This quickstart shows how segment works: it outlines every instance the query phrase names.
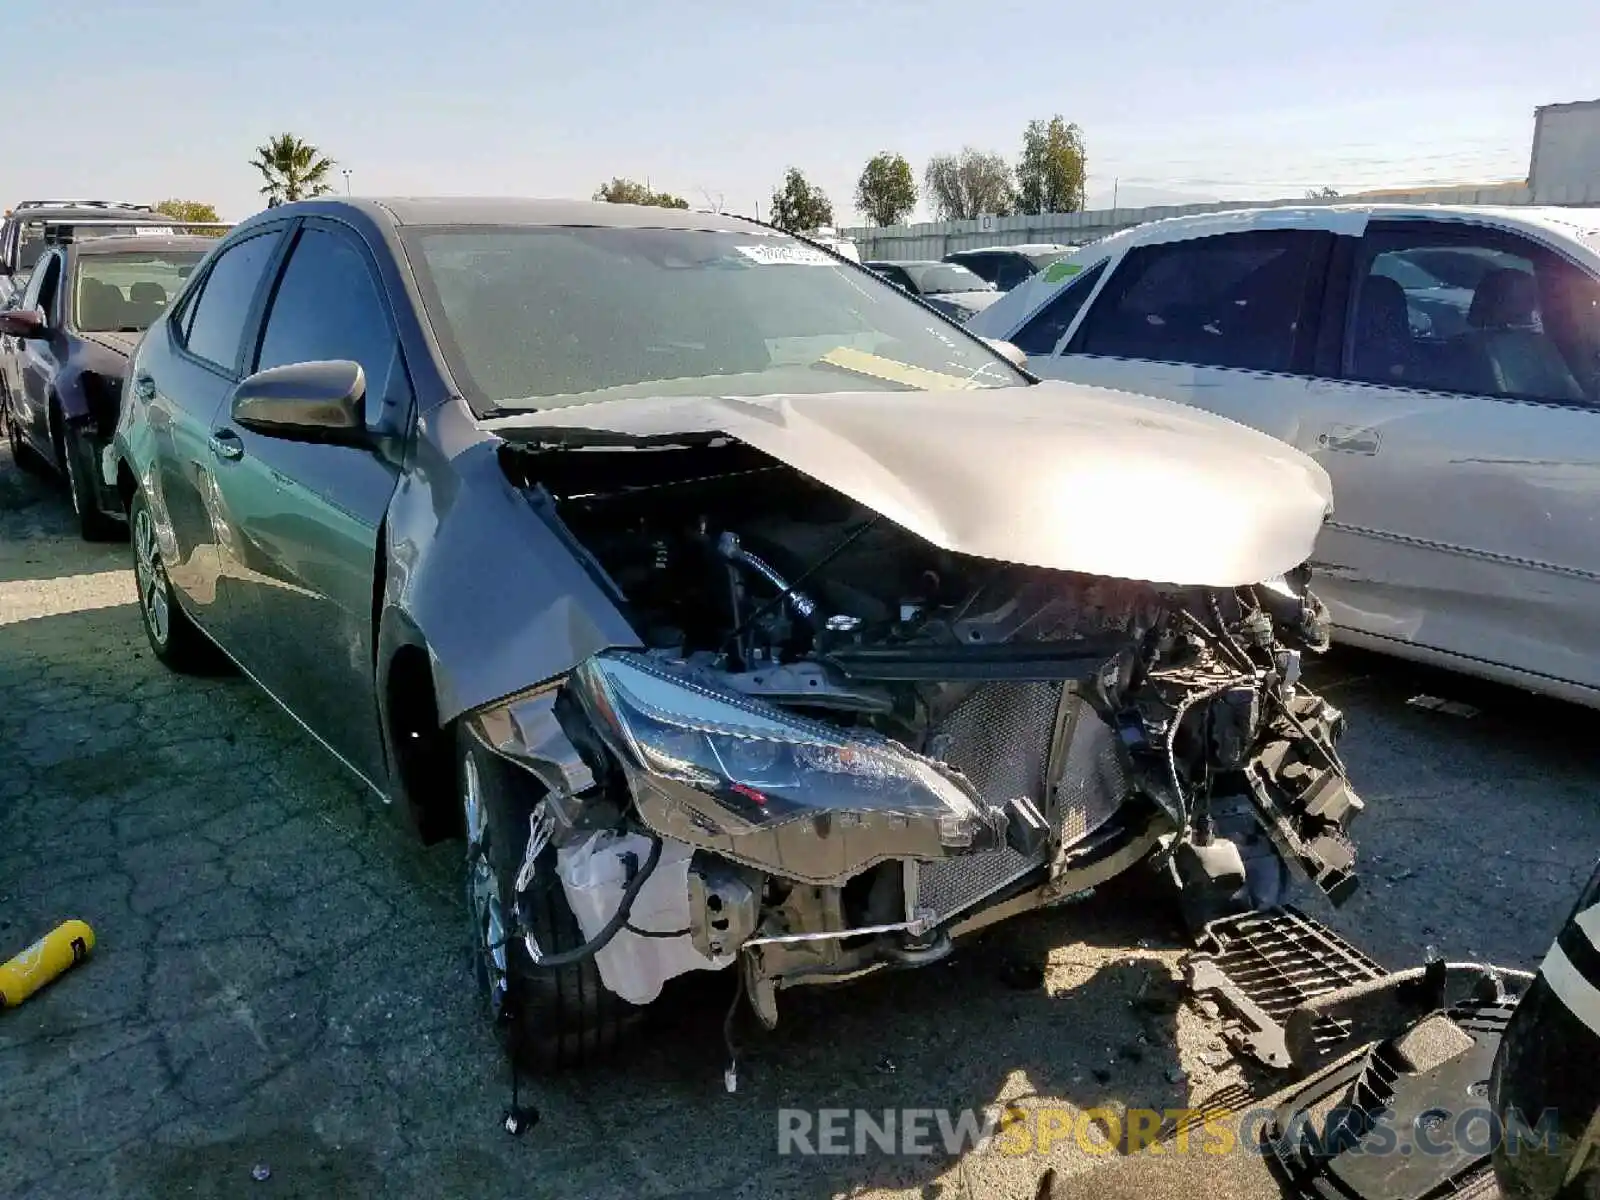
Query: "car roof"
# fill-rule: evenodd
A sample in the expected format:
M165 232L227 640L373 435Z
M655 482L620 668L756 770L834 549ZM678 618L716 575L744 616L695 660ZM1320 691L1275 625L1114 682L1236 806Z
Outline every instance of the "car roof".
M429 197L323 198L280 206L267 212L279 216L355 209L397 226L471 225L576 226L619 228L657 228L756 234L778 233L745 218L708 212L592 201L496 197Z
M178 220L144 207L92 203L88 204L66 204L55 206L39 206L19 207L13 210L8 219L28 223L55 220L112 221L124 217L150 223L170 221L177 225Z
M871 261L866 265L882 265L902 267L919 267L955 265L941 262L937 260L890 260L876 259Z
M1600 231L1600 210L1544 206L1503 206L1359 203L1343 203L1327 205L1290 205L1240 209L1170 217L1118 232L1094 244L1146 244L1254 229L1302 228L1360 235L1370 220L1421 219L1491 222L1504 227L1590 233Z
M101 237L72 243L73 251L79 256L92 256L139 251L172 250L196 250L205 251L217 244L218 239L196 235L183 235L148 234L138 235Z

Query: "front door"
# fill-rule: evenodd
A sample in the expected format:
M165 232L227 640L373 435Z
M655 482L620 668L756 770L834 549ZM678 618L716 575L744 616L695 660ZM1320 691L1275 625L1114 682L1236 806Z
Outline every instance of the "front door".
M1558 681L1600 688L1600 285L1589 271L1555 250L1507 231L1455 222L1403 220L1371 223L1355 255L1339 376L1313 385L1300 442L1330 471L1337 511L1318 544L1318 586L1337 624L1385 642L1410 643L1481 664L1506 666Z
M411 393L390 308L360 237L338 224L316 221L301 228L268 304L253 371L302 362L348 360L361 364L366 380L366 409L373 445L357 447L281 439L242 428L224 411L217 414L213 438L230 449L216 476L229 536L222 543L225 575L236 581L242 601L226 613L228 642L246 669L345 762L371 782L384 780L385 761L374 689L374 608L379 532L395 487L410 417Z
M145 423L153 441L150 476L141 481L163 540L163 557L169 578L208 631L217 637L218 618L228 599L226 585L220 580L214 478L218 457L209 437L213 418L239 375L246 331L283 236L281 225L237 241L220 252L202 280L182 298L171 316L154 324L135 359L128 385L130 404L147 407Z

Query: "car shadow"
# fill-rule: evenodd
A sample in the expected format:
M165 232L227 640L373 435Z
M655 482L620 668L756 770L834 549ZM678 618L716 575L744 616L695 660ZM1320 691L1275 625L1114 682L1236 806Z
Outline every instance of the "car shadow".
M761 1175L766 1194L814 1194L820 1187L851 1194L876 1188L918 1189L927 1197L967 1195L961 1171L991 1177L981 1194L1033 1195L1033 1181L1051 1164L1076 1163L1079 1170L1172 1136L1177 1113L1203 1105L1217 1087L1186 1072L1179 1047L1182 992L1175 961L1187 947L1174 911L1143 886L1112 885L1088 901L1019 918L961 943L947 960L921 969L884 973L843 986L793 989L779 994L779 1026L763 1033L746 1011L737 1022L739 1092L727 1095L721 1078L728 1059L722 1020L733 992L726 975L685 977L651 1011L647 1030L617 1062L553 1084L602 1100L609 1127L644 1149L662 1144L688 1113L720 1123L719 1144ZM973 1114L968 1131L999 1118L993 1138L958 1165L973 1138L947 1140L942 1128L957 1130L963 1113ZM841 1130L843 1153L823 1153L823 1110L848 1110ZM1272 1088L1265 1072L1251 1071L1230 1096L1266 1095ZM917 1110L929 1110L925 1141L904 1123ZM1199 1017L1186 1011L1185 1024L1193 1034Z

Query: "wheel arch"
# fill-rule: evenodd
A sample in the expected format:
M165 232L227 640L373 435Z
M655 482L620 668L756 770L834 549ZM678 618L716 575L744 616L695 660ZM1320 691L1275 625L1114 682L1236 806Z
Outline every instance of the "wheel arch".
M405 614L391 607L381 611L376 658L379 715L390 764L389 799L403 822L426 845L460 835L462 814L456 800L454 723L441 724L432 655L421 633Z

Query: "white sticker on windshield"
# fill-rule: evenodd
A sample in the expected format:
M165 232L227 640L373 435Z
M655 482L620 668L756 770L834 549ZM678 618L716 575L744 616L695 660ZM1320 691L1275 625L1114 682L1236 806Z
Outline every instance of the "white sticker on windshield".
M821 250L809 246L794 244L775 245L743 245L736 247L738 251L754 261L763 265L817 265L826 266L835 265L835 260Z

